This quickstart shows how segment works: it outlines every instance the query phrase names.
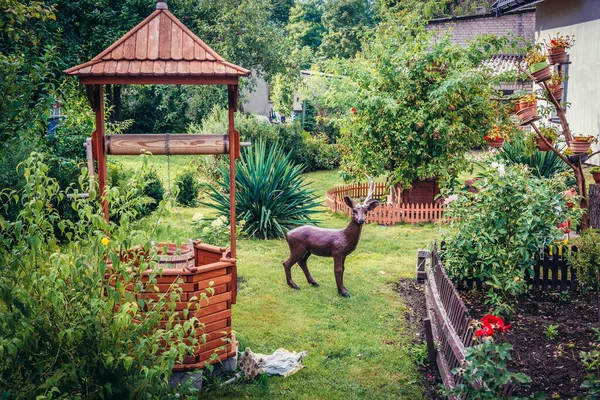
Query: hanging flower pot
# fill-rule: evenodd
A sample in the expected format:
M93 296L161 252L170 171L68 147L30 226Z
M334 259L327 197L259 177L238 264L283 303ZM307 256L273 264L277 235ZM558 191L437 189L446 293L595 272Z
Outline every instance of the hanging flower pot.
M573 153L577 155L578 154L587 153L589 150L591 146L591 141L584 141L574 140L570 142L569 143L569 147L572 151Z
M490 148L499 148L503 146L505 139L503 138L494 139L490 139L486 138L486 140Z
M545 61L534 64L530 67L530 71L536 83L540 83L547 80L551 78L551 72L550 65Z
M558 64L566 62L567 58L566 48L562 47L549 47L551 48L547 48L548 54L548 63L553 64Z
M532 118L536 116L537 114L537 106L535 105L533 106L528 106L524 108L523 108L517 112L517 116L518 116L521 122L523 122Z
M536 140L537 140L537 146L539 150L545 152L552 151L552 147L546 144L542 139L538 137ZM553 143L554 142L550 139L546 138L546 139L549 143L551 146Z
M554 96L556 100L560 102L562 98L563 94L563 89L562 84L558 84L560 85L556 85L550 86L548 87Z

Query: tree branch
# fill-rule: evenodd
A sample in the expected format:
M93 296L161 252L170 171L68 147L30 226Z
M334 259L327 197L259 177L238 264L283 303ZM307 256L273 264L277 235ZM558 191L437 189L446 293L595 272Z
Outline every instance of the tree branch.
M573 164L559 151L545 138L539 129L534 123L535 122L530 122L530 124L534 130L537 134L548 147L556 154L576 173L577 173L577 167Z

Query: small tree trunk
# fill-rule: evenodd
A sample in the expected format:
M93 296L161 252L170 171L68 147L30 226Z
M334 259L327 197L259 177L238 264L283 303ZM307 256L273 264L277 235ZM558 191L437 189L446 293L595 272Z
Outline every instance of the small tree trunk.
M600 229L600 184L591 184L589 188L589 204L588 208L589 212L589 224L591 228Z

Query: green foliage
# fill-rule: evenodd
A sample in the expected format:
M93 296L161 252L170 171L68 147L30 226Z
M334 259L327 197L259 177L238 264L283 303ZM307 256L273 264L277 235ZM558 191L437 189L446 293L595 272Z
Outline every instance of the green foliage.
M195 235L194 237L203 241L201 242L223 247L230 245L230 225L227 217L221 216L211 221L205 219L203 214L197 212L192 219L192 226L194 227ZM242 220L237 223L236 230L236 236L241 235L246 222Z
M332 146L324 136L311 136L308 132L303 132L299 120L289 125L271 124L258 120L255 116L238 113L235 117L236 127L240 132L242 140L254 143L262 141L269 147L279 143L285 153L289 154L290 159L293 163L304 166L304 171L326 170L335 168L339 165L340 157L337 144ZM226 131L227 123L227 111L219 107L215 107L211 113L203 122L202 126L194 125L190 126L189 133L213 133ZM218 167L219 160L213 160L202 161L199 165L202 176L208 177L212 176L210 168Z
M264 239L282 237L290 228L309 223L315 223L310 217L316 213L319 202L312 191L307 188L307 184L301 175L303 168L290 162L290 154L285 155L280 145L276 144L268 148L264 141L259 141L250 149L244 149L236 165L236 212L240 219L246 222L242 232L251 237ZM215 203L205 203L218 211L220 215L229 216L229 169L224 166L219 168L221 178L217 187L209 186L211 198Z
M552 325L548 325L545 330L545 335L549 340L553 340L557 338L559 334L558 327L560 326L557 324L550 324Z
M153 267L154 252L150 246L152 232L132 231L129 222L136 218L136 210L142 198L139 185L128 187L125 192L112 187L107 198L112 206L120 210L118 223L105 221L92 190L89 199L75 198L71 203L80 220L77 224L61 218L54 205L65 201L66 193L60 190L58 182L48 176L49 168L40 154L35 154L23 164L25 185L21 191L4 191L1 195L0 207L6 208L11 203L20 202L20 212L13 222L0 217L0 359L0 390L3 398L138 398L151 393L164 398L173 393L166 383L174 364L180 361L198 342L194 334L199 323L196 318L182 325L175 321L175 313L166 314L157 310L173 311L182 291L175 286L171 293L147 304L136 295L144 290L151 291L159 271L150 275L150 285L146 287L137 271ZM121 260L120 251L139 245L150 253L150 260L144 257L126 261ZM70 237L71 244L59 247L56 235L59 230ZM158 321L168 319L165 329L156 329ZM86 176L81 176L80 185L86 184ZM126 282L131 290L125 290Z
M577 241L578 252L569 252L568 260L569 264L577 270L577 277L580 285L587 290L597 290L600 282L600 230L592 229L588 229L583 232L581 236Z
M570 218L575 225L581 214L580 210L569 209L562 193L566 188L563 177L536 179L526 167L516 166L506 166L493 162L492 168L481 173L482 178L474 183L477 193L461 190L447 198L446 216L449 220L450 229L445 236L446 244L443 252L448 273L455 280L478 278L485 282L490 289L488 299L497 312L510 310L504 302L527 290L525 275L527 271L533 274L533 265L540 250L563 235L557 225Z
M299 1L295 3L290 12L289 22L286 27L288 33L292 42L299 48L307 47L314 51L318 49L323 39L323 36L326 30L322 23L323 10L321 0L309 0L305 1Z
M372 176L389 175L391 185L399 184L403 187L410 187L411 183L436 177L442 181L448 181L469 165L464 155L475 144L482 143L485 135L500 116L500 109L489 99L494 96L493 79L489 70L481 68L481 61L496 53L507 44L507 39L490 36L481 37L466 46L455 45L446 37L436 39L420 16L411 15L405 18L379 24L373 42L354 58L345 62L328 63L326 72L347 76L342 79L329 79L329 90L321 98L321 103L339 112L340 142L343 147L342 169L351 179L363 178L365 174Z
M192 207L197 204L200 187L200 183L196 171L192 169L187 169L179 174L176 178L176 185L178 189L176 197L178 203L185 206Z
M410 346L410 355L413 360L417 365L424 366L429 364L427 342L422 342L421 344Z
M142 193L146 201L142 204L140 204L139 209L141 215L146 215L156 210L159 204L163 199L165 194L165 190L156 169L148 169L142 177L144 184L142 191Z
M448 393L460 398L473 399L488 399L492 400L501 399L514 399L516 398L503 393L505 386L511 382L516 382L522 384L531 383L531 378L523 373L512 373L507 368L507 364L511 359L512 346L508 343L499 344L492 338L485 338L477 345L465 348L465 362L461 368L454 369L452 373L460 376L464 380ZM535 396L529 398L546 398L540 395Z
M600 345L598 342L598 338L596 338L596 343L591 343L592 347L590 351L587 352L581 351L579 355L581 362L588 372L589 372L585 380L582 385L582 388L588 389L588 394L597 397L600 395Z
M503 161L512 164L520 164L528 167L534 176L541 178L551 178L556 175L566 173L571 170L558 155L551 151L547 152L543 152L537 149L533 146L533 142L527 141L523 137L518 137L513 140L505 142L503 147L497 152L498 161ZM568 182L573 184L576 182Z
M371 10L371 2L366 0L331 0L324 2L323 7L322 23L326 32L323 36L321 45L319 49L319 54L327 58L349 58L354 56L357 52L361 50L361 42L368 34L373 24L373 20Z

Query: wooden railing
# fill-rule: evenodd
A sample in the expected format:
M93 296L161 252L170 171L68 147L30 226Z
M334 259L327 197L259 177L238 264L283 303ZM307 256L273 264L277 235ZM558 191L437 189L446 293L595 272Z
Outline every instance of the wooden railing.
M385 199L390 190L384 182L376 182L373 198L380 199L381 203L379 207L369 212L366 219L366 223L376 223L382 225L392 225L402 222L414 224L424 222L435 222L442 218L442 214L444 209L443 205L435 203L413 204L387 204ZM356 200L366 198L369 188L369 184L359 184L347 185L335 187L327 191L326 196L326 206L334 212L343 213L349 215L351 211L343 200L346 195Z

